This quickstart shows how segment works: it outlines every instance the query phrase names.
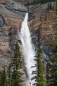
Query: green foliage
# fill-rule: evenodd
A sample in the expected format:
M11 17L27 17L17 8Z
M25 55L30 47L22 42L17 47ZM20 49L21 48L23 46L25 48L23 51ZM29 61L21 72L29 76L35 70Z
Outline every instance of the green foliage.
M11 80L12 84L10 85L15 86L22 86L22 84L23 80L20 78L22 74L20 71L18 71L14 70L12 74L12 76Z
M42 4L52 2L54 2L54 0L39 0L35 1L31 2L33 3L29 3L25 4L25 6L38 4L41 3ZM55 0L55 1L56 1L57 0Z
M22 67L22 62L21 55L20 48L18 44L18 41L15 46L14 53L14 55L12 59L12 62L9 66L8 76L9 78L9 86L22 86L22 85L23 79L22 81L21 77L23 74L23 72L22 74L20 70Z
M0 73L0 86L1 86L1 71Z
M11 70L12 65L10 63L7 71L8 75L8 80L9 86L11 86L11 80L12 68Z
M54 12L55 10L57 14L57 0L55 0L54 3Z
M42 61L42 49L40 48L41 46L39 42L38 44L37 57L36 61L37 63L37 71L36 82L37 82L36 86L46 86L46 82L44 74L44 67Z
M55 58L57 55L57 43L53 45L52 52Z
M49 2L48 5L47 10L49 11L50 10L54 10L54 5L53 7L51 2Z
M17 70L21 68L22 68L22 62L21 55L20 48L18 44L18 41L15 46L14 53L14 57L12 59L13 61L13 65L15 68Z
M46 77L47 81L47 86L57 86L57 44L54 44L52 51L53 56L51 57L50 58L47 64L47 73Z
M0 86L8 86L8 82L6 72L5 67L4 69L0 74Z

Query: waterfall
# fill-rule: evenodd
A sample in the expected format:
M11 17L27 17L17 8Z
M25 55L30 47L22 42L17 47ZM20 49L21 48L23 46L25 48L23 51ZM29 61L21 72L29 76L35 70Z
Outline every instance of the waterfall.
M36 66L35 56L35 52L32 44L31 39L30 33L28 25L28 13L26 13L24 20L22 23L21 28L20 35L23 49L24 54L24 58L26 70L28 76L28 80L29 86L36 86L34 84L36 83L35 79L33 79L36 75L34 72L36 71L36 67L35 64Z

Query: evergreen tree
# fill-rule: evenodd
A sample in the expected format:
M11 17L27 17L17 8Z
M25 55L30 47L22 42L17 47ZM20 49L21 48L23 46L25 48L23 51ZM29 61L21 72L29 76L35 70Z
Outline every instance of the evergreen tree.
M57 0L54 0L54 12L55 10L57 14Z
M50 58L47 64L47 72L46 76L47 82L47 86L57 86L57 44L54 44L52 51L53 56L51 57Z
M48 5L47 10L49 11L50 10L54 10L54 4L53 6L51 2L48 2Z
M11 72L12 74L11 70L12 72L11 67L12 67L10 63L7 71L8 73L8 80L9 86L11 86Z
M0 86L1 86L1 71L0 73Z
M54 0L54 12L56 9L56 1Z
M6 72L5 67L4 69L0 74L0 82L1 80L0 86L8 86L8 82Z
M39 47L41 47L40 43L38 43L37 56L37 60L36 58L37 64L37 71L36 82L37 82L36 86L46 86L46 82L44 74L44 67L42 61L42 49Z
M20 70L22 67L22 62L21 55L20 48L18 44L19 43L16 43L14 51L14 55L13 60L11 66L11 71L12 69L11 74L11 86L22 86L23 79L22 81L21 76L24 74L20 72Z

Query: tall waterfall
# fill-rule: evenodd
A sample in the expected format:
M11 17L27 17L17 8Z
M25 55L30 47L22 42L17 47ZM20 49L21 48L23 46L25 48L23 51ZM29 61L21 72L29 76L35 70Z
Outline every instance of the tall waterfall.
M29 86L36 86L34 85L35 83L35 79L32 79L37 75L34 73L36 70L35 63L36 65L35 56L35 52L32 44L31 39L30 33L28 25L28 13L26 13L25 17L23 22L22 22L20 35L23 49L24 54L24 58L26 70L28 76L28 80Z

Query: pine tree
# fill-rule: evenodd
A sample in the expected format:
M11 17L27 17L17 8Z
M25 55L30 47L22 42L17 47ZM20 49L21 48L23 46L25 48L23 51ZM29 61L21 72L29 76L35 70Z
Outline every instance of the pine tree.
M42 61L42 49L39 47L41 46L39 42L38 44L37 57L36 61L37 63L37 71L36 82L37 82L36 86L46 86L46 82L44 74L44 67Z
M1 83L0 82L1 86L8 86L8 82L6 72L5 67L4 70L0 73L0 77Z
M51 57L50 58L47 64L47 72L46 76L47 82L47 86L57 86L57 44L54 44L52 51L53 56Z
M18 44L19 43L16 43L14 51L14 54L13 59L11 65L11 71L12 69L11 74L11 86L22 86L23 79L22 81L21 77L23 74L23 72L22 74L20 70L22 67L22 62L21 55L20 48Z

